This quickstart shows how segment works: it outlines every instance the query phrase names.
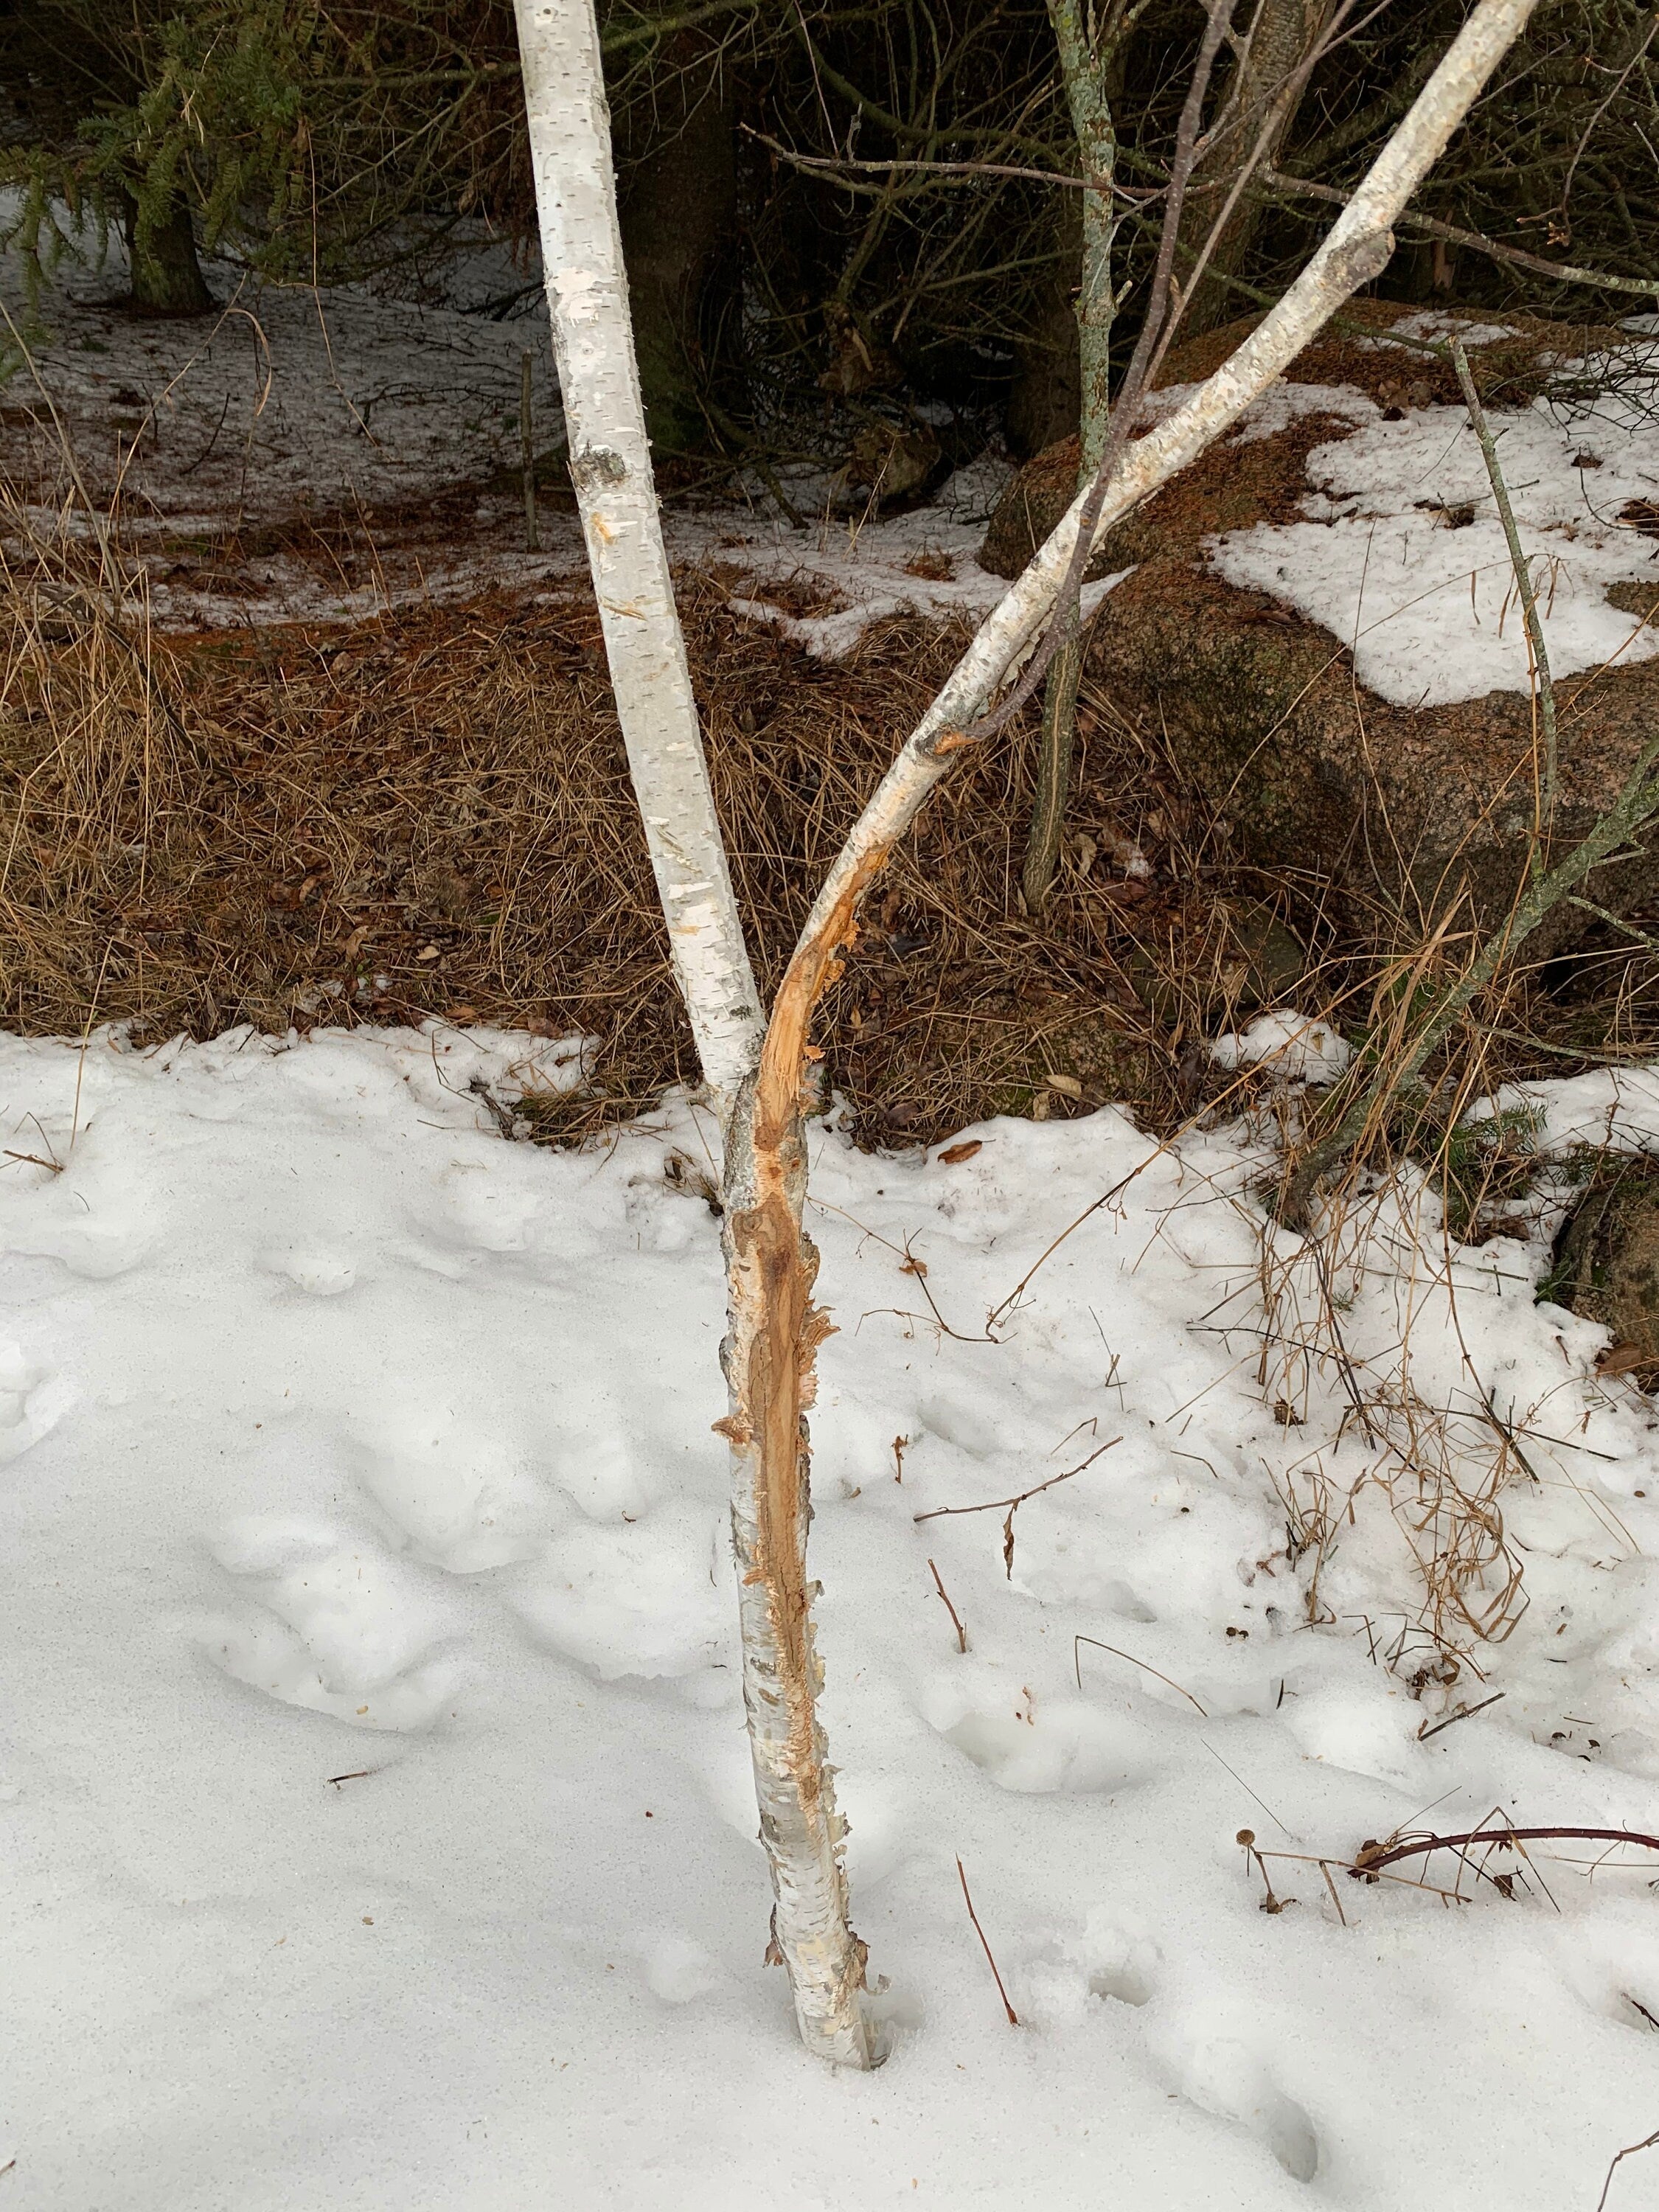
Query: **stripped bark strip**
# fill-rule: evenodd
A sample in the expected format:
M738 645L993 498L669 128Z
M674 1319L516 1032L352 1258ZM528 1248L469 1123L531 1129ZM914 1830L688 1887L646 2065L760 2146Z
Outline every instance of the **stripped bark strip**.
M886 845L872 849L837 902L801 939L777 995L756 1074L742 1085L726 1139L723 1236L727 1269L728 1331L721 1349L730 1410L718 1426L732 1446L732 1525L739 1579L744 1695L762 1830L775 1892L775 1939L788 1971L800 2033L808 2049L838 2063L868 2069L885 2054L865 1996L865 1947L849 1926L841 1847L846 1826L837 1811L816 1700L823 1675L814 1642L805 1553L811 1516L809 1409L814 1398L814 1356L830 1324L811 1299L818 1254L801 1224L807 1175L802 1094L811 1016L855 928L854 908L887 856Z

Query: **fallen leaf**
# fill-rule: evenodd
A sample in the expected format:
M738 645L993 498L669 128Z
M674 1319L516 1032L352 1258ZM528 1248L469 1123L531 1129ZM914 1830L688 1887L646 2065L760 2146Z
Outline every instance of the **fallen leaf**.
M953 1165L961 1164L975 1157L983 1147L983 1140L975 1139L951 1145L942 1151L937 1157L938 1164Z
M1066 1074L1049 1073L1044 1078L1049 1089L1070 1099L1079 1100L1083 1097L1083 1085L1078 1079Z
M1602 1376L1616 1376L1628 1373L1651 1364L1650 1356L1638 1346L1630 1341L1624 1341L1612 1346L1598 1359L1596 1371Z

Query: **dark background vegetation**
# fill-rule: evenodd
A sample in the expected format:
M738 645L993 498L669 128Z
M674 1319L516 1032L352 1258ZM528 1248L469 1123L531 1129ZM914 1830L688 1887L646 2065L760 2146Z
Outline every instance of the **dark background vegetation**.
M1029 0L599 0L641 354L659 451L702 458L846 456L861 426L926 422L951 459L994 427L1028 453L1075 428L1079 194L994 168L1075 174L1078 164L1046 7ZM534 210L509 0L0 0L0 176L22 185L25 241L51 258L56 201L124 228L135 248L135 289L158 307L200 305L198 246L229 252L282 276L329 280L428 264L444 242L489 231L514 245L532 283ZM1658 275L1655 14L1626 0L1562 0L1543 6L1416 203L1419 212L1540 255L1638 277ZM1340 191L1374 155L1463 18L1457 0L1390 0L1358 14L1313 73L1278 153L1284 176ZM1192 0L1105 8L1116 33L1111 89L1122 184L1133 194L1160 185L1202 17ZM1606 317L1607 296L1407 232L1380 288L1387 297L1531 307L1591 320ZM1274 185L1246 204L1221 264L1233 271L1186 319L1221 322L1277 295L1329 219L1329 204ZM1127 351L1158 206L1127 206L1118 251L1131 283L1116 332ZM1267 0L1311 24L1321 0ZM889 161L976 167L886 169Z

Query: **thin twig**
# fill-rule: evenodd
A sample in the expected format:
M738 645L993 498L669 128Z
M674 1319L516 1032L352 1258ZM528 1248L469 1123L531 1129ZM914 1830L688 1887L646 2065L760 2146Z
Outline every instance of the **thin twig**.
M1397 217L1398 227L1474 250L1499 261L1516 265L1562 283L1580 285L1639 296L1659 295L1659 281L1629 278L1577 265L1556 263L1499 243L1480 234L1412 212ZM1277 191L1317 198L1341 207L1346 204L1348 195L1337 188L1288 176L1269 167L1261 172L1262 183Z
M1430 1726L1420 1726L1417 1735L1417 1741L1425 1741L1462 1720L1473 1717L1504 1699L1507 1693L1500 1691L1474 1706L1463 1706Z
M1364 1877L1407 1857L1485 1844L1511 1847L1526 1841L1550 1839L1588 1840L1631 1844L1659 1852L1659 1837L1632 1832L1588 1826L1558 1826L1489 1829L1443 1837L1433 1836L1374 1851L1364 1847L1355 1858L1350 1871Z
M1613 2174L1619 2163L1626 2158L1659 2144L1659 2130L1648 2137L1618 2152L1610 2163L1595 2212L1604 2212Z
M1062 171L972 160L952 161L907 158L867 160L805 155L744 123L738 125L743 133L801 170L835 173L872 173L884 176L896 173L927 173L942 175L981 176L1034 182L1112 195L1139 205L1159 198L1164 187L1129 188L1115 180L1076 175Z
M1020 2024L1018 2017L1009 1998L989 1945L974 1908L962 1860L958 1855L956 1862L969 1916L983 1948L1003 2003L1008 2025L1018 2027Z
M959 1651L964 1655L969 1650L965 1625L957 1612L946 1592L935 1562L930 1556L927 1563L933 1577L938 1592L947 1610L957 1634Z
M1533 873L1541 873L1552 829L1556 799L1558 759L1555 698L1542 626L1530 574L1491 428L1471 373L1461 336L1453 334L1448 346L1481 452L1502 525L1521 601L1533 663L1534 698L1544 740L1544 763L1540 810L1540 834L1532 848Z
M78 1133L78 1115L87 1052L96 1014L98 1002L112 946L112 940L106 940L103 955L89 1004L77 1058L76 1074L68 1153L72 1156Z
M1158 1669L1126 1652L1091 1637L1079 1634L1074 1636L1074 1668L1079 1688L1082 1687L1080 1672L1080 1645L1086 1643L1135 1665L1175 1689L1192 1704L1201 1717L1208 1718L1206 1710L1194 1695Z
M1207 1740L1200 1739L1205 1747L1230 1775L1263 1810L1289 1840L1296 1842L1303 1840L1288 1828L1260 1796L1229 1764Z
M1085 1470L1123 1438L1117 1437L1100 1446L1077 1467L1046 1480L1014 1497L965 1506L934 1509L912 1516L916 1524L934 1518L1007 1509L1003 1526L1005 1570L1011 1581L1014 1553L1013 1518L1019 1506L1030 1498L1069 1480Z

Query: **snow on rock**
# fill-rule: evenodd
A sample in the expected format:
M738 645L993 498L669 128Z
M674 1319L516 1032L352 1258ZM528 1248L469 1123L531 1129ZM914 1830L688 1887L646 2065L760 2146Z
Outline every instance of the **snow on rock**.
M1337 1080L1346 1071L1352 1059L1352 1048L1327 1022L1282 1011L1260 1015L1243 1033L1228 1033L1213 1040L1209 1049L1216 1063L1229 1070L1266 1064L1285 1080L1326 1085Z
M1214 567L1232 585L1266 592L1327 629L1352 650L1359 682L1395 705L1431 707L1529 686L1528 651L1512 568L1480 448L1461 404L1414 407L1393 422L1364 395L1350 392L1340 410L1357 422L1353 434L1315 448L1305 464L1310 485L1297 521L1256 526L1211 541ZM1607 599L1610 586L1637 586L1659 601L1659 574L1649 523L1659 481L1659 375L1640 354L1628 361L1564 364L1571 380L1519 411L1492 414L1502 467L1532 571L1553 673L1568 677L1609 660L1639 661L1659 651L1659 634ZM1279 410L1249 419L1241 436L1282 427ZM1507 335L1495 324L1465 332L1471 345ZM1566 396L1606 371L1605 387L1583 398ZM1641 528L1621 519L1629 507Z
M1066 1123L987 1122L970 1162L861 1156L830 1127L814 1133L811 1223L839 1330L822 1352L812 1562L855 1909L897 2040L879 2075L837 2078L799 2055L781 1977L763 1968L769 1902L745 1758L726 1525L719 1224L663 1172L672 1150L713 1161L708 1117L674 1103L580 1152L507 1141L483 1097L580 1080L580 1048L437 1028L167 1046L0 1040L0 1500L4 2069L0 2137L17 2162L1 2184L33 2212L448 2211L550 2203L637 2212L909 2206L1252 2211L1581 2203L1659 2100L1659 1920L1641 1872L1549 1870L1555 1904L1359 1884L1275 1859L1276 1915L1236 1838L1340 1857L1405 1824L1473 1827L1486 1815L1659 1829L1659 1433L1644 1400L1592 1371L1602 1332L1534 1302L1542 1237L1446 1252L1429 1201L1380 1200L1369 1238L1323 1273L1252 1206L1264 1146L1243 1127L1157 1145L1115 1109ZM1531 1609L1450 1689L1426 1665L1401 1468L1353 1418L1349 1385L1400 1391L1406 1363L1462 1480L1492 1463L1494 1406L1536 1471L1500 1494ZM1264 1342L1264 1238L1284 1297L1340 1310L1349 1375ZM991 1342L981 1320L1091 1199L1116 1189L1053 1254ZM1010 2028L962 1900L957 1856L1021 2024ZM1325 1498L1336 1540L1293 1561L1285 1524ZM1061 1474L1019 1508L1005 1570L1001 1510L914 1517L1003 1499ZM1502 1688L1504 1702L1426 1738L1430 1719ZM905 1254L915 1251L954 1336L932 1324ZM929 1562L968 1628L962 1654Z

